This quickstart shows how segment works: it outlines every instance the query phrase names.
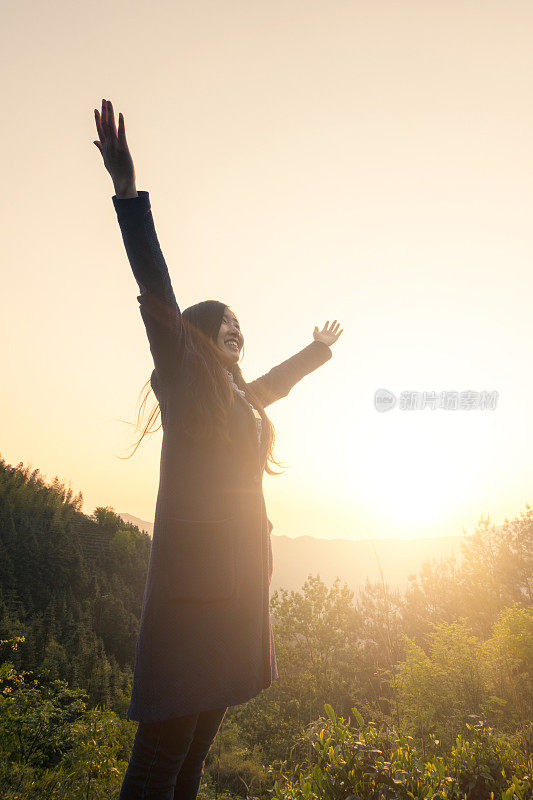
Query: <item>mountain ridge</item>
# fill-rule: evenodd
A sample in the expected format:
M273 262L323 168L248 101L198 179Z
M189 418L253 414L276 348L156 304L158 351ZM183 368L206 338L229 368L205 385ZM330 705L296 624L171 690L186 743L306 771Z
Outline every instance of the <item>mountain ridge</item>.
M337 577L352 590L357 591L368 580L372 582L384 580L391 587L405 589L411 576L416 577L425 562L453 558L458 565L462 557L461 543L470 538L468 534L407 539L382 538L378 539L365 538L352 540L343 538L329 539L304 535L296 537L273 533L271 537L273 554L274 570L271 586L271 593L277 589L298 590L310 575L319 575L323 582L331 586ZM118 512L122 519L153 535L153 524L129 514Z

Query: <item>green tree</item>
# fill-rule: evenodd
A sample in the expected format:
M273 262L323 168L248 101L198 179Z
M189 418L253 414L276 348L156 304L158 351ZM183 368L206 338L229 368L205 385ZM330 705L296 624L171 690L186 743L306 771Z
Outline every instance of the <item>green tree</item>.
M469 626L463 621L435 625L424 649L407 638L407 657L396 666L402 710L402 722L408 732L424 740L433 732L439 739L452 742L457 731L463 728L471 714L479 713L486 698L482 676L480 651L482 643L472 635Z
M493 627L493 636L484 643L482 660L486 680L493 702L491 707L496 722L511 722L513 726L518 725L523 726L533 719L533 605L522 607L516 604L501 611Z

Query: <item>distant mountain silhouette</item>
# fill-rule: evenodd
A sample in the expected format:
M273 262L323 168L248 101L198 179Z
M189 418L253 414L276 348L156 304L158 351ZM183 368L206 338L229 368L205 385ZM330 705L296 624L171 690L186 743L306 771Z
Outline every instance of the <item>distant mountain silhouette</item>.
M462 536L399 540L390 538L370 540L323 539L307 536L293 538L272 534L274 569L271 590L282 588L299 590L309 574L318 575L325 584L331 585L337 576L354 591L364 586L367 578L372 582L381 581L381 569L385 583L391 587L406 588L409 576L418 573L424 562L454 556L458 564L461 560L461 542L469 537Z
M454 556L459 566L462 556L461 542L468 539L469 535L459 535L402 540L390 538L357 540L335 539L323 539L309 536L291 537L272 534L272 544L274 564L271 592L277 589L300 590L309 574L318 575L324 583L331 585L337 576L355 592L364 585L367 578L373 582L381 580L380 565L386 585L402 589L406 587L410 575L417 574L425 561L443 559ZM154 524L125 513L118 513L122 519L135 525L152 536Z
M153 535L153 529L154 525L153 522L149 522L136 517L126 513L116 512L124 521L132 524L138 527L140 531L145 531L151 538Z

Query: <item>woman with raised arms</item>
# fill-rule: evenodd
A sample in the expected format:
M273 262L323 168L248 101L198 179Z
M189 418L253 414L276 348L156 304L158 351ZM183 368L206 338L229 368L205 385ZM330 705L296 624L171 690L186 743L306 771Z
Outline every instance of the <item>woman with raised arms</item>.
M115 187L113 201L128 259L141 294L137 297L155 367L150 382L160 408L163 439L153 537L135 657L133 683L128 718L139 723L119 800L192 800L197 797L207 755L229 705L243 704L270 686L278 676L269 607L269 590L272 573L271 523L267 516L262 488L263 473L276 474L266 462L278 464L273 457L274 429L264 408L287 394L298 381L332 357L331 347L342 333L336 320L314 329L312 341L302 350L248 384L239 367L244 340L237 315L226 303L209 299L180 311L156 234L148 191L136 191L135 170L126 139L124 117L120 113L117 132L112 103L103 99L101 113L95 109L98 148Z

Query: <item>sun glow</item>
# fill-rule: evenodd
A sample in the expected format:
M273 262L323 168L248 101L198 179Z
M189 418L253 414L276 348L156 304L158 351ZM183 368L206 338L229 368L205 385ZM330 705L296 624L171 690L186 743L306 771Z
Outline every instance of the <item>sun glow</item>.
M336 524L343 528L341 535L368 535L408 537L461 533L462 525L472 525L486 507L487 484L491 484L494 417L490 411L470 412L434 410L377 412L371 407L356 414L340 410L328 417L327 426L322 427L316 418L320 412L311 408L306 414L306 420L286 417L281 426L285 433L280 442L279 455L295 454L287 478L297 493L320 479L320 498L313 499L335 510ZM341 508L346 515L346 526L340 519ZM314 430L313 441L307 436L310 428Z

